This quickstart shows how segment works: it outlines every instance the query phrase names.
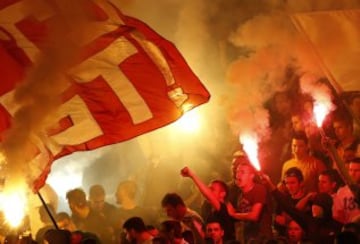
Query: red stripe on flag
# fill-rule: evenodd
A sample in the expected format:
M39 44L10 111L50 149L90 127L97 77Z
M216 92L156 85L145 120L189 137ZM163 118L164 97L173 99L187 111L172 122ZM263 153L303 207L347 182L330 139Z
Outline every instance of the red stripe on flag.
M58 110L58 122L47 130L48 140L43 142L46 150L38 150L49 155L50 162L38 162L31 166L39 167L41 173L33 176L35 190L39 189L44 184L53 160L76 151L90 150L103 146L120 142L164 126L176 120L183 114L185 105L191 108L201 105L209 100L210 95L173 44L165 39L140 20L126 16L116 9L123 23L119 20L119 25L89 41L80 51L79 60L69 60L69 63L75 65L65 75L68 79L69 85L62 94L62 104ZM30 57L25 58L25 49L32 45L16 47L24 42L13 43L14 48L0 48L0 61L8 77L5 81L0 83L1 98L14 87L15 83L24 81L24 71L29 64ZM49 45L46 41L49 19L57 16L51 16L38 22L36 11L31 15L27 15L14 24L18 31L26 37L27 41L42 52L43 45ZM103 9L98 6L89 4L86 8L94 15L93 21L88 24L104 24L104 30L108 30L111 15L108 8ZM8 126L6 112L0 109L0 113L3 119L2 128ZM0 22L0 28L4 29L8 26ZM54 140L56 146L46 144ZM112 21L110 26L115 26Z

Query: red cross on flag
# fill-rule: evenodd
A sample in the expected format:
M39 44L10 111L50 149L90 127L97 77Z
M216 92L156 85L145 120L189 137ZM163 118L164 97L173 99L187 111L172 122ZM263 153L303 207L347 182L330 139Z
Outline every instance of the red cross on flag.
M209 93L189 67L182 56L173 44L165 39L140 20L123 15L111 2L103 0L83 1L59 0L1 0L0 5L0 59L1 69L0 92L0 114L1 150L5 157L6 165L12 168L12 164L19 165L26 171L36 190L42 187L50 170L51 163L58 158L76 151L89 150L126 140L166 125L180 118L183 113L190 109L207 102L210 97Z

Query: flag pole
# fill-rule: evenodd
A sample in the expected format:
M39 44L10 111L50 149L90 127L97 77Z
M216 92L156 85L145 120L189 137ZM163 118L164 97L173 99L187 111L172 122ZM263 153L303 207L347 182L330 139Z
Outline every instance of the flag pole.
M53 216L44 200L40 192L38 191L37 190L37 194L43 205L53 224L56 230L59 230L59 228Z
M327 136L324 131L320 126L319 129L320 134L322 137L327 142L325 145L331 154L334 161L339 171L339 172L343 179L346 184L350 185L354 184L353 180L352 179L348 173L347 169L346 169L343 161L340 157L333 143L330 142Z
M347 169L345 167L344 162L340 157L333 143L330 142L324 131L321 127L319 127L319 131L321 136L326 140L326 146L331 154L332 157L337 167L338 171L340 175L355 197L355 201L359 204L360 204L360 188L358 187L350 176Z

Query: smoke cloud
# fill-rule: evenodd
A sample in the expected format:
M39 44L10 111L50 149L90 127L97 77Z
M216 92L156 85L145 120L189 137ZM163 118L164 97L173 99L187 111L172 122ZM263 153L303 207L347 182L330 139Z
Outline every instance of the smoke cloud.
M227 123L231 126L233 133L236 137L244 131L256 132L259 138L268 138L269 115L264 105L276 91L286 90L292 85L295 79L308 72L313 73L317 77L323 76L316 59L292 24L289 14L294 13L322 10L356 8L360 4L355 0L338 1L334 0L304 1L292 0L255 0L249 1L229 0L225 1L219 0L210 1L204 0L160 0L156 1L144 0L112 0L124 13L141 19L166 38L174 42L190 65L210 91L212 100L198 109L207 120L203 136L195 139L186 134L172 139L171 131L168 127L136 139L139 143L134 143L133 147L140 147L144 154L142 162L134 162L134 166L139 165L145 166L151 158L159 158L169 165L176 158L174 170L178 170L184 163L198 161L206 168L211 160L221 164L219 159L233 149L222 145L232 143L227 132ZM90 30L86 28L87 17L78 11L77 1L57 0L62 7L63 13L62 18L52 23L50 44L38 58L29 72L28 79L16 89L15 99L21 105L14 117L13 126L2 146L2 150L8 163L10 173L22 175L29 170L22 155L30 155L36 140L52 122L52 116L60 102L60 95L67 85L61 75L76 58L78 46L72 40L83 40ZM66 173L81 177L85 168L102 158L103 154L119 156L115 150L106 149L82 154L58 160L55 164L60 165L67 161ZM54 168L49 181L54 182L54 178L61 176L62 167ZM132 173L131 169L112 181L115 184ZM72 37L67 39L63 31L71 29ZM336 37L326 42L336 48ZM98 167L94 167L94 171L89 173L96 178ZM206 160L192 160L205 154ZM228 167L229 162L225 162L223 167ZM179 146L179 141L187 145Z
M81 4L66 0L56 1L58 8L57 18L51 18L49 22L49 33L46 39L42 42L40 47L41 51L34 59L24 81L18 85L14 93L14 101L19 107L13 116L12 126L6 135L1 147L2 152L5 156L7 175L6 185L12 185L12 181L21 181L25 179L31 184L37 174L37 169L32 167L31 161L37 153L36 148L42 149L42 136L46 130L50 129L49 126L54 124L53 116L61 101L61 94L68 85L64 75L69 67L76 61L79 50L78 43L81 43L84 32L88 31L86 27L89 19L85 14ZM49 13L48 6L30 3L29 1L24 1L24 10L26 13L28 8L39 13Z

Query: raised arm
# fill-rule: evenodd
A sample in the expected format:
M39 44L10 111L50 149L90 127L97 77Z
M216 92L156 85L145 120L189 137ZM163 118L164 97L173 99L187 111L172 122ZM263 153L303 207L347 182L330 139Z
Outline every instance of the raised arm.
M220 202L214 195L210 188L202 182L200 178L192 171L188 167L184 167L181 171L181 175L184 177L188 177L191 178L201 193L209 202L217 211L220 210L221 203Z

